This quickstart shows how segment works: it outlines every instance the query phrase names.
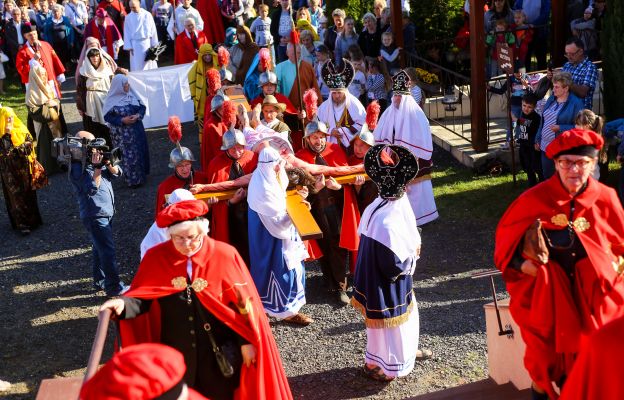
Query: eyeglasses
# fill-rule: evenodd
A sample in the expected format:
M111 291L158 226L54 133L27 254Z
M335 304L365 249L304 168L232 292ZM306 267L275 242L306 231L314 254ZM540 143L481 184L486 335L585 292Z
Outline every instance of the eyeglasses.
M575 166L580 170L584 170L588 168L592 163L593 165L593 160L584 159L580 159L576 161L574 161L567 159L558 159L556 161L559 167L566 170L572 169L574 165Z
M564 53L564 56L568 58L571 57L576 56L582 49L578 48L580 49L578 49L574 52L571 53L567 52Z
M203 235L202 234L198 234L198 235L191 236L187 236L171 235L171 238L174 242L179 243L186 243L188 242L192 244L197 242L201 239Z

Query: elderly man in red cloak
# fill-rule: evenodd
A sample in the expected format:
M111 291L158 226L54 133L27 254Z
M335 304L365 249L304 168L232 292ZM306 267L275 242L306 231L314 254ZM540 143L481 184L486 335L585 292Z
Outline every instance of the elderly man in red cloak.
M239 188L232 199L225 201L220 201L212 207L211 218L211 224L212 228L211 237L217 240L229 243L237 249L245 262L249 265L249 247L247 223L248 219L248 208L246 198L246 189ZM244 135L240 130L231 128L224 133L221 147L222 153L213 159L209 164L206 172L209 183L223 182L236 179L253 172L257 165L257 154L244 148L247 144Z
M176 37L175 43L174 64L181 64L190 63L197 60L200 46L208 42L206 36L201 30L196 29L196 21L192 18L187 18L184 22L185 30Z
M207 203L197 200L181 201L166 208L158 216L156 222L159 227L168 227L171 239L147 251L131 284L131 289L120 298L110 300L102 305L101 310L109 309L121 320L121 339L125 346L146 342L157 342L173 347L182 353L187 367L184 380L193 389L208 398L265 399L292 399L278 350L256 289L247 268L237 251L230 245L207 237L207 221L204 217L208 210Z
M604 142L601 136L591 131L573 129L558 136L546 149L546 155L555 161L556 175L523 193L508 209L501 219L496 232L495 265L502 271L510 296L510 312L518 324L526 346L524 363L533 381L533 399L558 399L555 386L561 386L564 378L569 375L580 347L590 333L624 314L624 212L615 191L591 177L599 150Z

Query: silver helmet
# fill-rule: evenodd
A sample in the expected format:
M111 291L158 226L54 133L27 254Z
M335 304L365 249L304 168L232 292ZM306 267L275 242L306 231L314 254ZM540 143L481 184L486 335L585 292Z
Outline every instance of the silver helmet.
M375 144L375 139L372 132L369 129L367 124L363 124L361 131L353 137L352 142L357 138L358 138L370 146L374 146Z
M218 91L212 99L211 102L211 112L215 112L218 108L222 107L223 103L230 100L230 98L222 92Z
M258 87L261 87L269 83L277 85L278 83L278 79L276 74L272 71L266 71L262 73L261 73L259 77L259 82Z
M232 72L228 69L224 67L219 70L220 77L221 81L225 81L224 80L231 82L234 82L234 80Z
M175 168L180 162L184 161L188 161L192 162L196 160L195 159L190 149L186 147L175 147L170 153L169 168Z
M245 137L242 131L234 128L231 128L223 134L221 150L227 150L238 144L239 145L246 146L247 144Z
M316 133L317 132L323 132L321 133L327 134L329 130L326 124L315 117L313 120L308 123L305 127L304 138L308 137Z

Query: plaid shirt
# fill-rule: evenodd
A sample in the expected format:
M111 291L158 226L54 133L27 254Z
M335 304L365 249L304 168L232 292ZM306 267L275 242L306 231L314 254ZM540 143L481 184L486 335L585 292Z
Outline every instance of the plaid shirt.
M562 70L572 74L573 83L577 85L584 85L589 87L587 95L583 99L584 107L591 110L593 103L593 96L598 76L596 66L586 57L581 63L574 65L569 62L565 63Z

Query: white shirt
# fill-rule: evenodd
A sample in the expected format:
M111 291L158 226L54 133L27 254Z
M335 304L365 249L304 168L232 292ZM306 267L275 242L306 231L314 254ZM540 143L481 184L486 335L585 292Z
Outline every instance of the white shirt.
M195 20L197 30L202 31L204 30L204 22L201 16L197 10L191 6L187 9L186 9L181 5L175 9L175 18L170 20L169 24L173 26L175 24L177 34L181 34L185 29L184 22L187 18L191 18Z
M129 13L125 18L124 25L124 48L128 50L132 49L132 40L139 41L156 38L156 43L151 43L152 46L157 44L157 36L155 24L152 15L144 9L139 9L139 13L133 12Z
M81 26L85 25L88 21L88 12L85 4L81 1L79 1L75 4L68 2L65 6L65 16L67 16L72 26Z

